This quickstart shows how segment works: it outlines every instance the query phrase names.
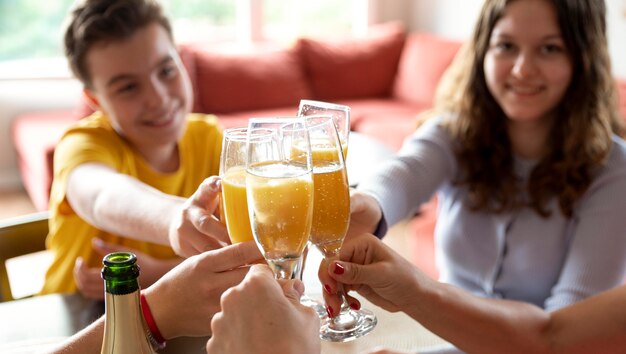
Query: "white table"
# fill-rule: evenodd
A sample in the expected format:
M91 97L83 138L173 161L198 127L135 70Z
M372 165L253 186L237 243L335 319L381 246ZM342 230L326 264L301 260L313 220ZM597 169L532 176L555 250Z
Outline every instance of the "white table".
M101 303L86 299L78 294L68 295L54 294L10 302L0 303L0 354L17 354L40 353L53 347L100 316L103 310ZM364 307L374 312L378 319L377 327L367 335L351 342L341 343L322 342L322 353L335 354L355 354L381 346L397 350L413 351L430 346L445 344L445 342L402 313L390 313L359 297ZM321 285L317 277L317 270L322 257L318 250L312 249L309 253L303 275L307 296L321 300ZM167 347L159 353L186 354L204 353L207 337L191 338L183 337L168 341Z

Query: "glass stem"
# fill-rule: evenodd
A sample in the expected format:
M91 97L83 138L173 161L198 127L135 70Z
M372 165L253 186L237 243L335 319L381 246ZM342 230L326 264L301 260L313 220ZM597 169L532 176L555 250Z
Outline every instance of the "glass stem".
M351 309L347 300L347 298L346 293L344 289L344 284L338 282L336 286L336 292L339 297L340 297L341 302L341 306L339 310L339 312L334 318L335 322L339 320L341 314L345 314L347 312ZM328 264L330 265L333 261L338 260L339 260L339 258L338 254L329 258L328 259Z
M303 280L304 267L305 267L309 246L311 244L307 243L305 247L299 262L298 263L294 272L292 279L297 279L301 281Z
M337 293L340 297L341 301L340 313L344 313L350 309L349 304L347 300L346 294L344 290L344 287L342 283L337 283Z

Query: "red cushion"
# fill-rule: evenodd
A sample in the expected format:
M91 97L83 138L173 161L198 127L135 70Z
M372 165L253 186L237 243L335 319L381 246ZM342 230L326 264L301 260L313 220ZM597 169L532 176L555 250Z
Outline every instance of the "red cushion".
M13 139L17 154L19 166L25 188L37 210L47 210L53 170L52 159L54 148L62 135L69 126L75 123L78 118L77 112L70 110L60 110L62 111L36 112L19 115L14 120L12 128Z
M355 130L368 136L374 138L388 146L388 147L394 151L399 151L405 139L415 131L417 127L417 121L414 114L408 115L402 113L390 114L384 114L387 120L383 121L379 119L363 119L355 129ZM393 124L389 124L392 120Z
M442 38L431 34L421 33L413 33L407 38L405 47L398 68L398 75L394 84L393 93L394 97L417 104L423 105L432 106L434 96L437 86L442 75L453 59L461 45L461 42Z
M193 91L194 98L194 102L192 112L202 113L205 112L200 100L197 87L198 85L197 81L195 55L196 50L194 45L179 45L178 49L181 60L187 72L190 79Z
M310 96L310 90L303 74L297 53L293 49L279 50L255 50L248 52L221 52L197 51L195 61L195 67L198 97L205 113L223 113L298 105L300 98Z
M297 43L297 47L301 55L315 98L325 100L388 96L390 94L406 35L404 27L396 23L376 26L366 38L345 38L332 40L326 39L300 38Z

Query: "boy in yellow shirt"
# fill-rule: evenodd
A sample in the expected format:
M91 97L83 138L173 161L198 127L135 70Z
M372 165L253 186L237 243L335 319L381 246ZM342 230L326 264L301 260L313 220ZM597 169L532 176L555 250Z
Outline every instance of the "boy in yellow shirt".
M84 84L84 95L97 110L93 115L81 120L66 132L55 150L54 175L50 201L50 232L46 245L54 254L53 262L47 273L42 293L81 291L86 297L103 298L103 283L99 276L102 258L105 253L123 249L136 251L142 270L142 286L147 287L180 262L179 256L188 256L221 246L228 242L227 231L212 214L216 207L214 199L207 206L201 190L218 188L214 179L201 184L209 176L218 174L222 134L215 117L190 113L193 98L190 80L175 47L169 22L155 1L145 0L86 0L72 11L65 35L65 52L73 73Z

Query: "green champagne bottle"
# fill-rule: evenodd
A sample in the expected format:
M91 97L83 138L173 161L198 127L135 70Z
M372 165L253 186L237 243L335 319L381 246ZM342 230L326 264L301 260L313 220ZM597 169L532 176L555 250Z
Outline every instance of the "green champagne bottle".
M139 267L136 263L136 255L127 252L109 253L103 260L102 277L105 283L105 321L104 334L101 354L121 354L134 353L141 354L156 353L153 348L149 339L150 333L142 314L140 302L140 289L138 281L139 273Z

